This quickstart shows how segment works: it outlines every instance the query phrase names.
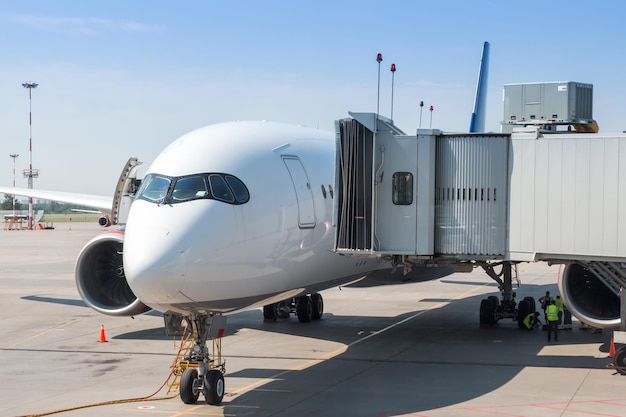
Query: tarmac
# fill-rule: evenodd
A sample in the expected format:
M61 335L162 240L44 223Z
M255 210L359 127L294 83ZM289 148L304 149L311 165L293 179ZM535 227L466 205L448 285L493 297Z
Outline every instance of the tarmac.
M559 332L559 342L548 342L545 330L522 331L513 320L502 320L493 328L479 328L479 302L488 295L498 295L497 286L482 270L448 275L433 269L430 281L377 286L369 281L324 291L325 310L323 319L302 325L295 317L266 324L259 309L230 315L222 352L226 359L226 393L221 406L208 406L202 396L194 406L182 403L176 392L167 394L167 386L159 391L167 378L179 343L165 335L162 316L154 312L133 318L105 317L83 305L74 284L74 262L82 246L103 230L95 223L57 223L54 230L0 231L0 416L51 415L70 416L277 416L373 416L464 417L487 416L626 416L626 378L607 368L611 331L580 330L580 323L574 320L573 329ZM519 265L521 285L516 289L518 300L528 295L537 299L547 291L556 294L557 267L540 263ZM99 341L104 327L106 343Z

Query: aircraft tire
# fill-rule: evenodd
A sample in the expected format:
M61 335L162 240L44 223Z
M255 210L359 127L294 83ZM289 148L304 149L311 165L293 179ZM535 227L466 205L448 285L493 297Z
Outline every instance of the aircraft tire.
M179 388L179 394L182 401L186 404L194 404L197 402L199 395L199 391L197 387L198 374L197 369L193 368L186 368L181 377Z
M523 299L528 301L530 306L530 311L528 312L533 312L537 311L536 308L536 303L534 298L530 296L528 296Z
M296 311L299 321L302 323L310 322L312 318L313 314L313 303L311 297L307 296L297 297L296 306Z
M526 327L523 321L528 314L532 311L531 309L531 305L529 301L529 300L524 299L519 302L518 306L518 310L517 317L518 327L522 329L526 329Z
M494 305L497 307L500 303L500 301L497 296L489 296L488 299L493 300Z
M263 307L263 312L264 320L267 321L273 321L273 322L277 321L278 315L279 314L278 309L278 303L273 303Z
M613 359L613 364L615 365L617 372L618 372L623 375L626 375L626 347L620 347L616 352Z
M222 401L224 395L225 389L224 377L221 371L213 369L208 372L203 388L203 393L205 397L207 403L211 405L219 405Z
M312 305L313 309L312 310L312 319L314 320L318 320L322 318L324 308L324 304L322 295L318 293L315 293L311 295Z
M496 306L493 299L488 298L481 301L480 310L479 321L480 319L480 325L492 325L496 323L495 316L495 312Z
M292 300L290 299L291 300L287 300L277 303L276 302L277 310L277 317L280 319L289 319L290 317Z

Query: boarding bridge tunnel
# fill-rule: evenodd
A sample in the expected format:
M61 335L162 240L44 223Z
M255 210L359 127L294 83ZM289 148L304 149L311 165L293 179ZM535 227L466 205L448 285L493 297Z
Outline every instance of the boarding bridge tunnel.
M337 197L334 202L335 252L343 255L382 258L409 272L415 265L452 266L462 271L481 265L499 284L508 310L514 307L511 266L521 262L543 261L564 264L559 279L559 289L566 303L578 318L598 327L613 327L620 324L619 290L626 285L626 220L626 188L626 135L604 135L566 132L545 134L536 127L517 128L511 133L445 133L436 129L418 129L416 135L406 135L388 119L372 113L350 113L351 118L336 121L337 152L335 186ZM503 265L502 272L496 273L495 266Z

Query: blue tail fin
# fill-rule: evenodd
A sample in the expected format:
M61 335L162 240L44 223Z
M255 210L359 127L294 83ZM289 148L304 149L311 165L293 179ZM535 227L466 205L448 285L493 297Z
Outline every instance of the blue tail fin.
M485 132L485 126L486 100L487 88L487 84L489 60L489 49L490 45L489 42L484 42L478 77L474 107L470 122L469 132Z

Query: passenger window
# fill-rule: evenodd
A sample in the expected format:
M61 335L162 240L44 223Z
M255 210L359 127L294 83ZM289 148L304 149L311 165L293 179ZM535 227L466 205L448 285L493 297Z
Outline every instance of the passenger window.
M394 204L399 205L411 205L413 201L413 175L408 172L397 172L393 174L392 181L393 190L392 191L392 199Z
M234 194L235 198L238 203L244 203L248 201L250 197L248 190L241 180L235 177L230 175L225 176L226 181L232 190Z
M180 202L204 198L208 196L208 190L204 178L201 176L194 176L190 177L186 177L178 179L175 184L172 194L172 202Z
M235 201L231 191L226 182L224 178L220 175L209 175L209 181L212 193L215 199L231 203Z

